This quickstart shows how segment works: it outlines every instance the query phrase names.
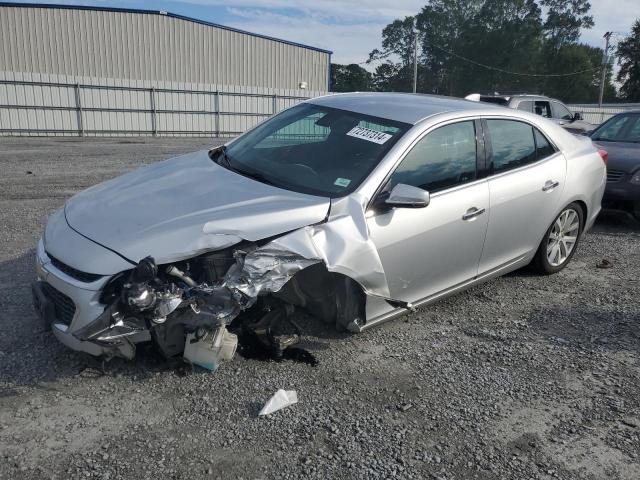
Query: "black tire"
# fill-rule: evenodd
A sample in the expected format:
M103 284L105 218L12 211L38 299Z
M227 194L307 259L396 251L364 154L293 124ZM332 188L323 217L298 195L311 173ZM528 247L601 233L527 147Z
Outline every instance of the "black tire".
M538 273L546 275L557 273L567 266L577 249L584 227L584 213L580 205L576 203L571 203L565 207L555 219L549 227L544 236L535 255L531 265ZM556 223L568 210L574 211L577 215L579 223L575 242L571 250L564 260L557 265L553 265L548 258L547 250L550 243L550 237Z

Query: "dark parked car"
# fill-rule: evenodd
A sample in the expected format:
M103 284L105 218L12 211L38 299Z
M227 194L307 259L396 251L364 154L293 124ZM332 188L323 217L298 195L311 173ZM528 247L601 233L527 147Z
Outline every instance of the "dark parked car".
M629 211L640 221L640 110L619 113L611 118L591 133L591 137L594 143L608 152L607 183L602 205L609 208L617 208Z
M472 94L466 97L469 100L478 101L500 105L510 108L521 110L537 114L553 121L572 133L584 133L592 131L596 126L585 121L579 112L573 113L563 103L558 100L544 96L527 94L504 95L496 94L488 95Z

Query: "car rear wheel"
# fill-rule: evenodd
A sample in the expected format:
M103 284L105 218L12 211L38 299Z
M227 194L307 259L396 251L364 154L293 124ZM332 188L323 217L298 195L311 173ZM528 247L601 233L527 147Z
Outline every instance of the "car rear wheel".
M565 208L557 217L547 231L542 241L534 258L533 265L538 272L545 274L551 274L556 273L563 269L570 261L577 247L583 227L583 213L581 208L577 203L572 203Z

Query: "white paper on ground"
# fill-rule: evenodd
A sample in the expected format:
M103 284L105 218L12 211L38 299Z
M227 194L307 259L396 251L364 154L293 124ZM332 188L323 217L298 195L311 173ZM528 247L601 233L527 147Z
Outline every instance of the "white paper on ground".
M259 413L259 417L260 416L268 415L276 411L286 407L294 404L298 402L297 396L297 392L295 390L291 391L286 391L280 388L266 403L263 407Z

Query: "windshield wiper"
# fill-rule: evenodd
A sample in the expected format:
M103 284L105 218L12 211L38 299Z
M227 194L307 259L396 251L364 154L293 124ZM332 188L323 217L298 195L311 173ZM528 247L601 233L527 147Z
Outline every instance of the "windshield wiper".
M274 182L261 173L253 170L248 170L232 165L230 157L227 152L227 147L224 145L209 150L209 156L214 162L236 173L268 185L277 186Z
M226 145L222 145L209 150L208 154L211 160L221 165L222 165L221 161L224 162L224 166L232 170L235 170L230 163L230 159L227 153L227 149Z

